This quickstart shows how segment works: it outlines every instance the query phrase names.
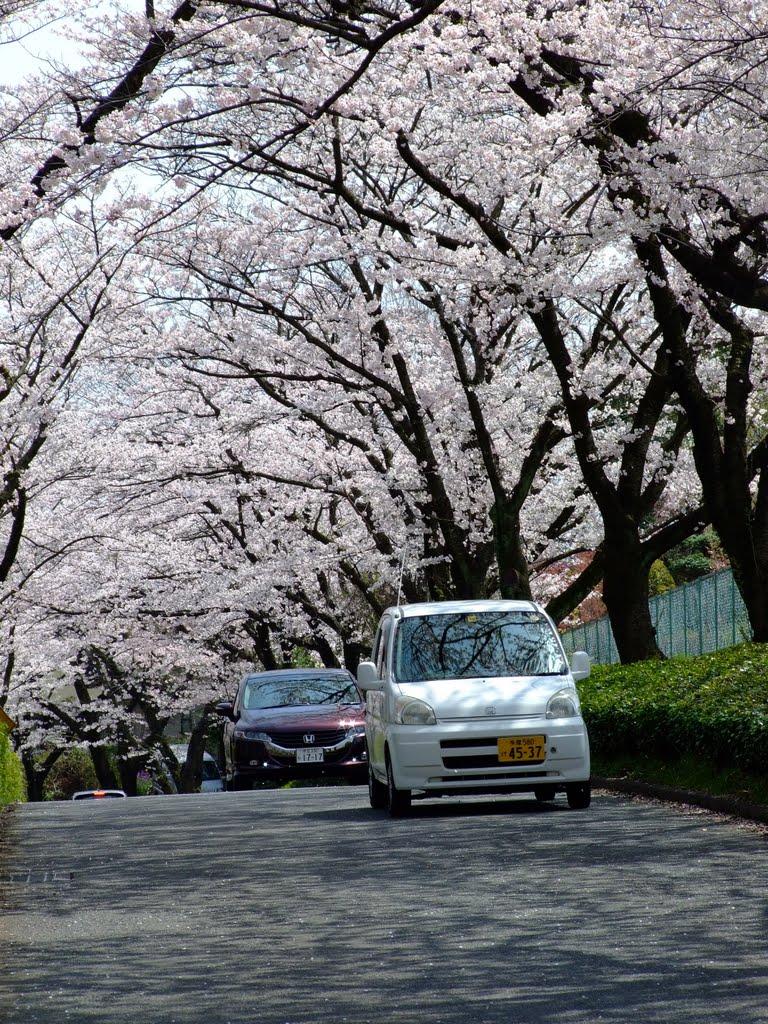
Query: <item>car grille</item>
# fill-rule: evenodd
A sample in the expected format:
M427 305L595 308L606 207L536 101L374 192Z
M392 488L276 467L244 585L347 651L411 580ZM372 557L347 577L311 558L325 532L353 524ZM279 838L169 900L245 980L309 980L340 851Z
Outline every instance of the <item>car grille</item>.
M498 740L495 736L494 737L482 738L443 740L440 743L441 749L453 749L487 747L497 748Z
M496 755L492 756L442 757L444 767L451 769L473 769L497 767L501 764Z
M344 740L347 734L347 729L318 731L306 730L299 732L273 732L269 734L272 741L277 745L284 748L291 749L306 747L322 747L335 746ZM305 736L311 736L315 738L306 743Z
M481 738L442 740L440 744L443 764L446 769L479 769L501 767L510 768L509 762L500 762L498 756L498 737ZM538 764L538 761L517 761L516 765Z

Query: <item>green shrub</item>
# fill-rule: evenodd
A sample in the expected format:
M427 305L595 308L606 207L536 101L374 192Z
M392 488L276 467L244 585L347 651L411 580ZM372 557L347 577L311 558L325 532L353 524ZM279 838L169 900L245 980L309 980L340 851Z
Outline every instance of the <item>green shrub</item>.
M656 560L652 565L649 574L649 596L653 597L673 589L677 586L674 578L664 562L660 560Z
M678 585L682 585L712 572L715 565L718 560L719 546L719 539L711 528L688 538L672 549L665 556L664 561L669 571Z
M73 747L64 752L59 758L46 779L43 790L43 798L47 800L70 799L75 791L98 788L99 784L88 749Z
M16 802L24 802L26 798L26 789L24 773L20 760L11 746L7 729L4 725L0 725L0 807Z
M768 645L744 644L715 653L696 657L678 657L661 662L651 661L624 666L594 666L591 676L579 685L593 752L597 758L622 758L627 756L668 761L691 755L717 769L732 767L749 772L763 772L768 761Z

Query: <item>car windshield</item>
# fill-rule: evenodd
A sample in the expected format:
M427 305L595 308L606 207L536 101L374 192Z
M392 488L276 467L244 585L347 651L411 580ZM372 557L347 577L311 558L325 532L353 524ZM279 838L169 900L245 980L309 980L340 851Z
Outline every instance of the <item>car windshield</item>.
M518 611L453 613L403 618L398 628L395 645L395 677L400 683L444 679L560 674L566 671L561 649L554 630L547 618L540 612Z
M243 702L243 706L248 710L305 705L332 705L336 704L349 705L360 703L360 695L353 682L346 675L326 676L303 675L294 677L282 678L273 676L255 677L247 681Z

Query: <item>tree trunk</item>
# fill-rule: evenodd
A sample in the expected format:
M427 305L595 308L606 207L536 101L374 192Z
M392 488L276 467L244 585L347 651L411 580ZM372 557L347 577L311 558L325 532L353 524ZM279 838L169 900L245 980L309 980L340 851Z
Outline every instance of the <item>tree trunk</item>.
M43 800L44 784L51 770L58 759L64 752L63 748L49 752L42 764L37 762L33 753L26 750L21 756L22 765L25 773L28 802L39 802Z
M497 499L491 510L491 519L493 527L494 544L499 578L499 587L502 599L515 599L532 600L528 567L522 547L519 515Z
M138 773L143 764L143 758L125 757L119 757L120 788L122 788L128 797L137 796L137 779Z
M743 599L755 643L768 643L768 560L761 556L764 545L757 544L755 525L751 518L747 527L740 529L737 524L745 517L736 517L720 501L712 510L712 520L731 565L735 582Z
M738 586L748 612L749 621L752 629L752 640L757 643L768 643L768 574L765 567L751 566L745 578L743 565L737 570L734 566L734 578Z
M192 793L198 790L202 782L202 764L205 751L205 742L209 725L209 708L206 707L202 715L193 728L189 737L186 760L181 769L178 788L180 793Z
M556 624L560 624L568 615L582 603L604 578L604 553L602 543L595 551L590 564L563 590L547 603L546 610Z
M768 641L768 449L764 439L750 451L751 425L748 420L749 397L754 387L750 375L757 338L751 326L735 312L731 305L705 293L708 312L729 336L723 409L718 396L712 394L697 373L697 353L688 343L685 331L681 327L680 302L666 279L667 273L657 241L636 242L637 254L648 270L648 284L658 323L664 327L664 342L672 356L670 371L672 386L687 414L694 442L693 455L707 510L731 564L735 580L744 601L756 643ZM755 476L759 478L756 498L752 492Z
M368 657L369 651L369 647L356 640L350 640L342 637L343 661L343 665L354 674L360 661L364 660Z
M666 658L656 642L656 631L651 619L649 604L649 564L642 554L640 546L629 537L611 538L606 534L604 546L605 556L603 583L603 597L608 610L614 639L621 662L630 663L645 660Z
M99 746L92 746L89 750L90 755L100 787L106 789L118 788L116 776L109 762L105 749Z

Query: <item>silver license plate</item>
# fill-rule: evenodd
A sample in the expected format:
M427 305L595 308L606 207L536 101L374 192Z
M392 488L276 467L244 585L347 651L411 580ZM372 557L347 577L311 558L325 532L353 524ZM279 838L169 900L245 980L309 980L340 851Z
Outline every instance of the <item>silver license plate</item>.
M296 751L296 763L316 763L324 761L324 753L323 748L315 748L310 747L306 748L298 748Z

